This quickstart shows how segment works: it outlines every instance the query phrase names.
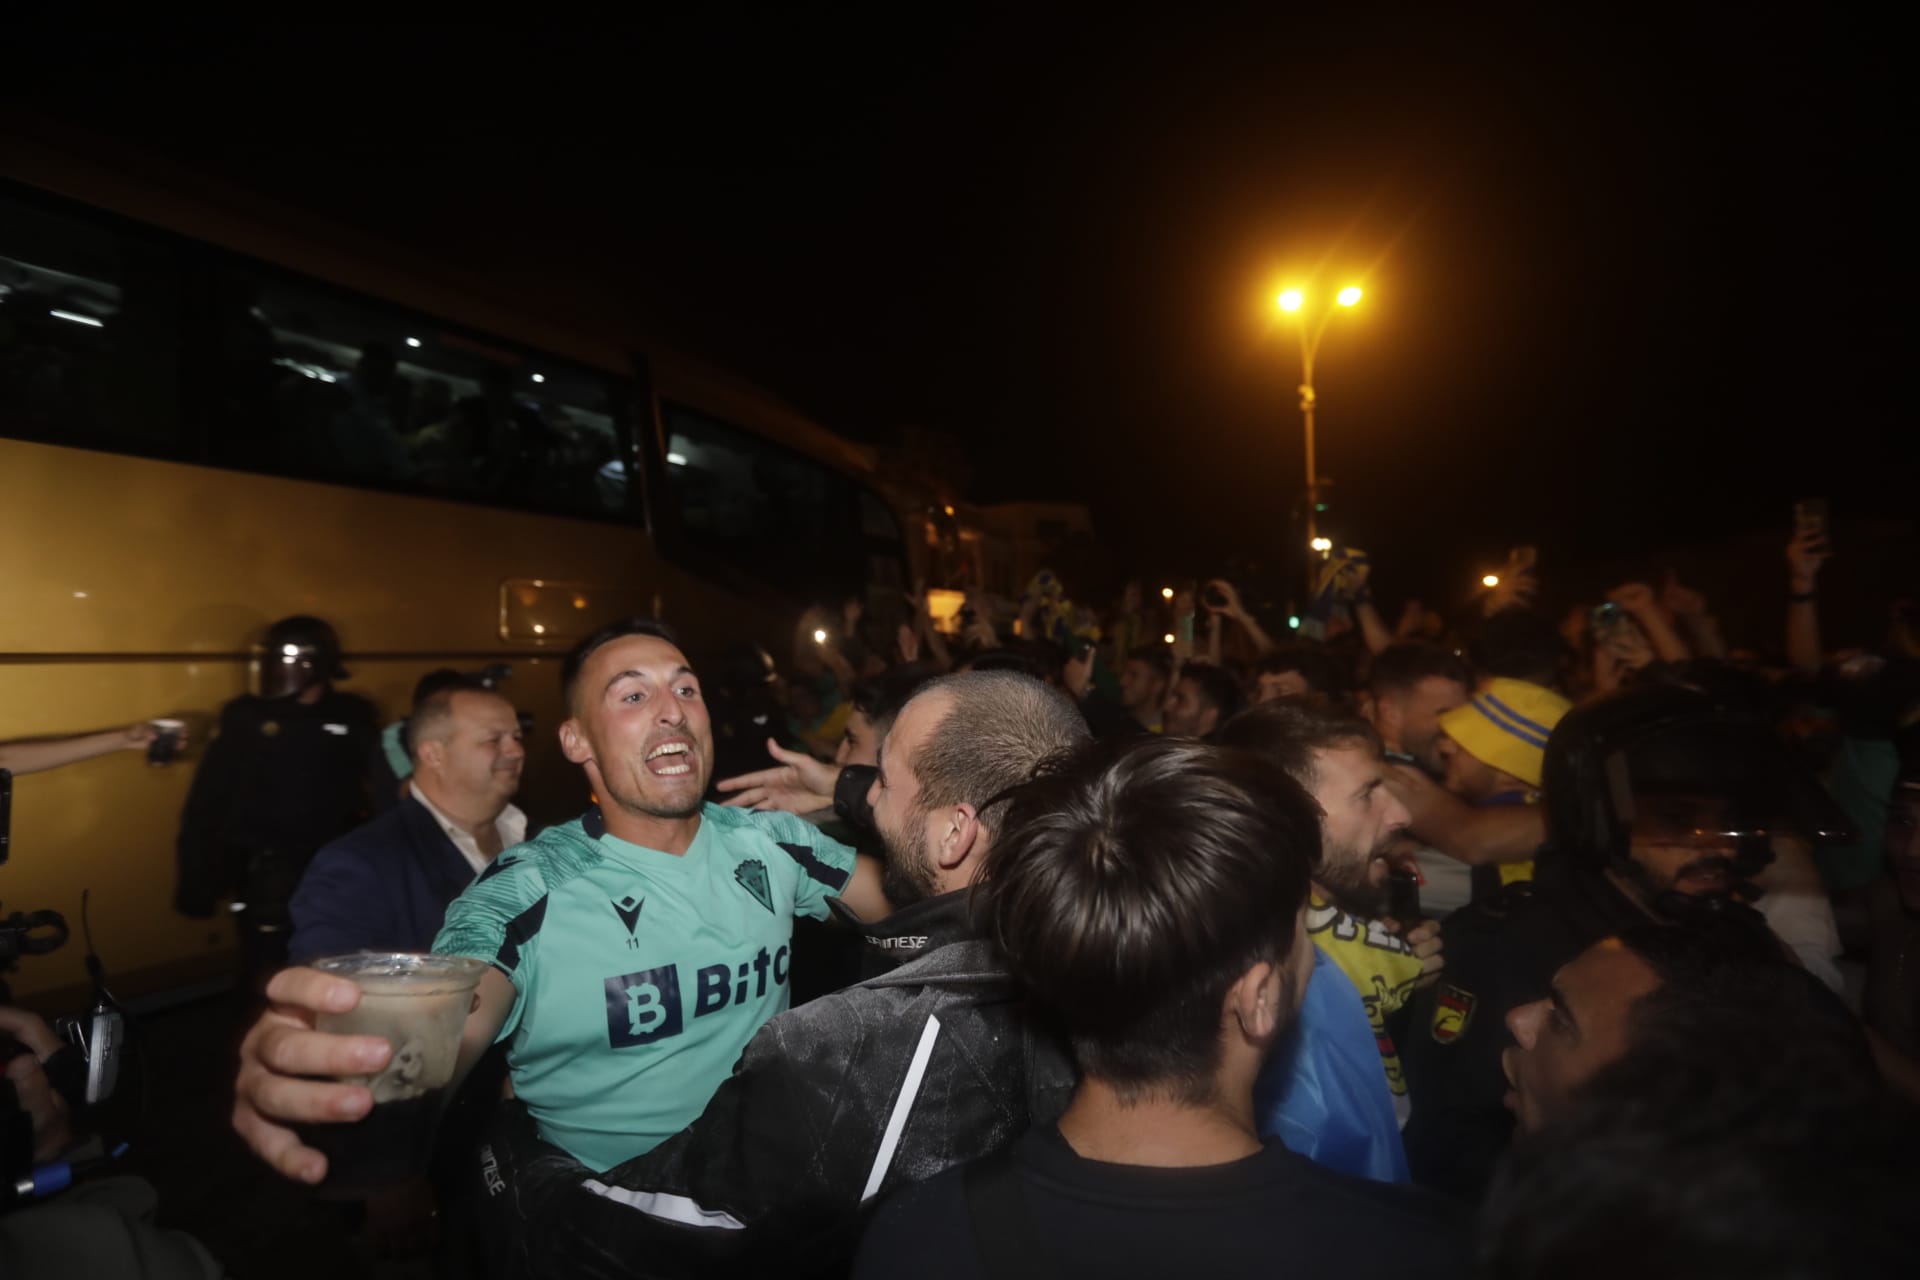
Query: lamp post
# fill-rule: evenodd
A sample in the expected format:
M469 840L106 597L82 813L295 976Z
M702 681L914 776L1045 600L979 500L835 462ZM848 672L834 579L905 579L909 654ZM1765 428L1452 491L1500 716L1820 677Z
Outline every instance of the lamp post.
M1302 370L1302 382L1299 388L1304 425L1306 473L1306 530L1310 545L1317 540L1318 481L1315 448L1315 415L1314 362L1328 323L1336 308L1351 308L1361 300L1364 291L1356 286L1346 286L1334 296L1335 305L1324 309L1316 320L1310 323L1302 316L1299 328ZM1301 290L1289 288L1278 296L1278 305L1282 311L1297 315L1305 304L1305 297Z

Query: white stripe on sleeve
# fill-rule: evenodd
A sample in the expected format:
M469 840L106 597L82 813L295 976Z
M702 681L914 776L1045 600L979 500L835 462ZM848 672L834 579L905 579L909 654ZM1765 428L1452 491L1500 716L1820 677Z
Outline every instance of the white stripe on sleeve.
M876 1195L889 1169L910 1111L920 1089L940 1028L938 1017L929 1015L899 1094L896 1100L861 1199L863 1205Z
M723 1211L707 1210L688 1197L663 1193L638 1191L608 1186L590 1178L583 1184L590 1192L639 1211L651 1217L691 1226L740 1231L746 1225Z

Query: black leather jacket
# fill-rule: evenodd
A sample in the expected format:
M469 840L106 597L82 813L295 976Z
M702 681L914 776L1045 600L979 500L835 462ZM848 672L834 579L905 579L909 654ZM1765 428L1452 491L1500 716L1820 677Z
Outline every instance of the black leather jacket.
M1057 1119L1073 1087L1072 1069L1062 1046L1022 1014L1015 990L989 944L974 935L963 890L915 905L865 930L868 960L878 976L775 1017L750 1041L736 1070L690 1127L645 1155L598 1176L539 1138L517 1104L480 1154L483 1208L491 1258L509 1275L585 1277L845 1274L868 1205L888 1192L999 1149L1032 1125Z

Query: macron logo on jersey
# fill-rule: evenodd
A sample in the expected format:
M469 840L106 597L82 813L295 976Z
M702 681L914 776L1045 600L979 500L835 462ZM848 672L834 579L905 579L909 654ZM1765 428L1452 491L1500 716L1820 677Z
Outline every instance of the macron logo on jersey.
M633 896L629 895L617 901L610 901L610 905L626 927L631 940L634 933L641 910L644 905L644 898L636 900Z

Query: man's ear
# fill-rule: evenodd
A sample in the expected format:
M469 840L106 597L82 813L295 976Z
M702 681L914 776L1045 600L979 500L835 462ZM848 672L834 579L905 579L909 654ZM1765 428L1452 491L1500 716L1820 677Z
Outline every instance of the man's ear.
M569 762L579 765L584 765L592 759L591 749L580 729L576 719L570 718L561 723L558 729L559 742L564 756Z
M972 855L983 848L985 843L976 808L970 804L960 803L949 808L943 815L944 823L935 856L938 867L944 871L950 871L960 866Z
M1223 1016L1249 1044L1265 1045L1275 1039L1281 1026L1286 1022L1280 1007L1286 995L1284 977L1274 963L1261 961L1248 970L1229 990Z
M444 766L446 759L446 748L444 742L440 740L428 739L417 744L415 751L417 766L429 766L438 769Z

